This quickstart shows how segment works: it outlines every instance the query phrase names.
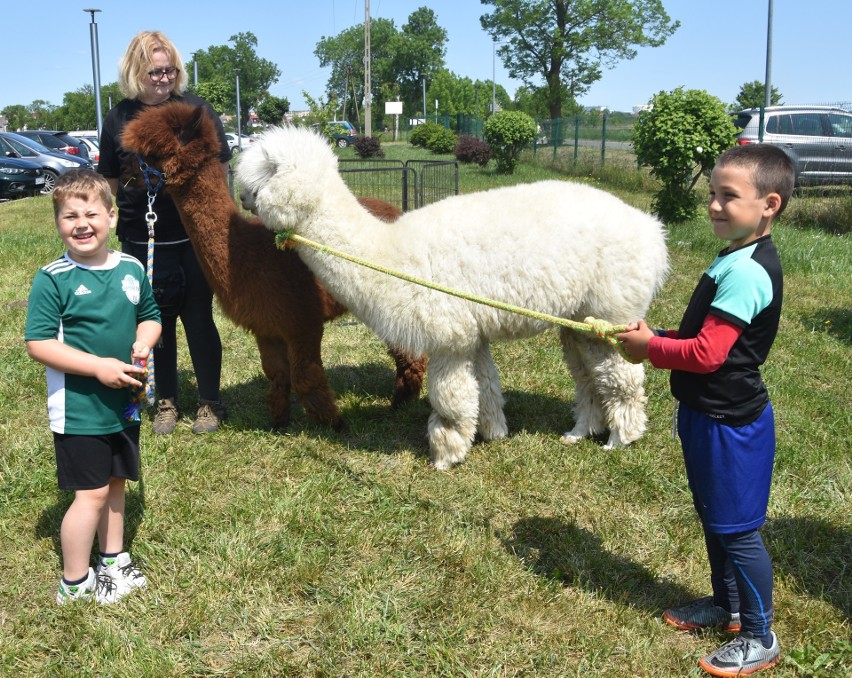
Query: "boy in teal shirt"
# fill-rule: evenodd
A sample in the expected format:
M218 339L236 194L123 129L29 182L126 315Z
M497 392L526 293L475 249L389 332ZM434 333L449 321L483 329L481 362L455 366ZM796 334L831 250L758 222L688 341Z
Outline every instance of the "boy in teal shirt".
M779 147L763 144L732 147L719 157L710 177L708 212L715 235L728 243L700 279L677 330L651 330L643 320L633 324L618 338L627 353L636 359L648 359L655 367L671 370L671 391L679 403L677 421L692 500L702 524L710 567L712 595L664 611L663 620L680 630L694 630L712 627L738 633L738 637L699 661L699 665L713 676L744 676L777 664L781 653L773 627L773 567L759 532L766 518L775 451L774 412L759 369L765 361L778 331L783 295L783 278L780 260L771 236L772 223L782 214L793 190L795 174L791 161Z

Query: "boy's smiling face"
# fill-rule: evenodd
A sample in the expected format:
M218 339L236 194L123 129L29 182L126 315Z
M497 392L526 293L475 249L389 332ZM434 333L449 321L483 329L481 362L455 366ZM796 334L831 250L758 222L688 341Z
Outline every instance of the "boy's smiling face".
M715 167L711 173L708 211L716 236L730 242L730 250L746 245L760 237L769 234L772 217L778 210L782 198L776 193L771 193L765 196L759 196L753 182L750 169L739 165L730 164Z
M57 230L72 260L86 266L100 266L107 262L109 232L114 222L115 212L112 206L108 208L97 195L93 194L85 198L70 196L63 203L56 217Z

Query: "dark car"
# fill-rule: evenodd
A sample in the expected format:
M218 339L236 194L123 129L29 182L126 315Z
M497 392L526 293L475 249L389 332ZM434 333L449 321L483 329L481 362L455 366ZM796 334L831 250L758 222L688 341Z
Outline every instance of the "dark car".
M52 193L57 177L69 170L76 168L94 169L90 160L58 152L54 152L32 139L8 132L0 132L0 156L5 157L26 159L35 162L41 166L44 173L45 184L42 193Z
M787 154L794 163L797 186L817 184L852 184L852 113L844 109L826 106L772 106L764 108L762 117L763 129L762 142L778 146ZM761 108L754 108L740 111L731 115L738 130L737 145L760 143Z
M56 151L85 158L89 158L88 148L85 143L72 136L65 131L47 130L24 130L16 133L28 138L33 139L50 149Z
M325 134L328 137L333 140L336 145L341 148L345 148L355 141L357 133L353 125L347 121L331 121L324 123L314 123L310 127L321 134Z
M28 160L6 157L0 157L0 200L36 195L42 192L45 182L45 177L40 165Z

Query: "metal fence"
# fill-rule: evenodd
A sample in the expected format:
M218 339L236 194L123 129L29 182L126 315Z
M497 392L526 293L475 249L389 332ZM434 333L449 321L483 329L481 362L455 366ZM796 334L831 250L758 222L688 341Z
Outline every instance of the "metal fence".
M459 193L459 172L458 163L453 161L410 160L406 161L370 158L368 159L339 159L338 164L340 174L349 188L356 196L378 198L395 205L405 212Z

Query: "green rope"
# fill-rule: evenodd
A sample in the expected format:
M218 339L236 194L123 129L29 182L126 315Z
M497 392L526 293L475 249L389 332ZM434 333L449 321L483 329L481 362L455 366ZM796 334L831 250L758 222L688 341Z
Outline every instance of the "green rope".
M288 242L305 244L323 253L327 253L378 272L457 297L499 309L559 325L576 331L590 334L611 344L625 360L635 364L640 362L628 355L621 344L617 340L615 335L627 330L627 325L614 325L604 320L587 317L584 322L575 321L535 311L474 295L464 293L445 286L382 267L341 251L312 241L288 230L276 234L276 244L281 250L291 246Z

